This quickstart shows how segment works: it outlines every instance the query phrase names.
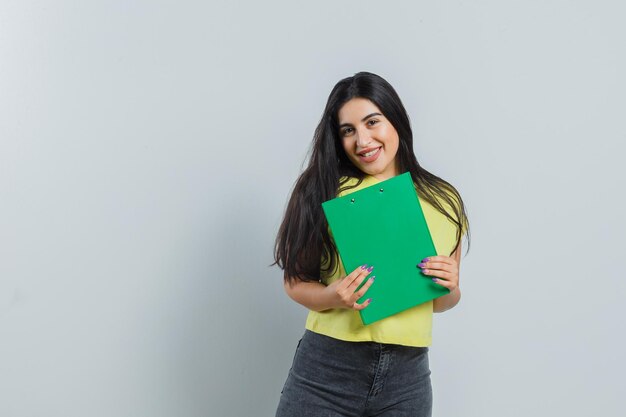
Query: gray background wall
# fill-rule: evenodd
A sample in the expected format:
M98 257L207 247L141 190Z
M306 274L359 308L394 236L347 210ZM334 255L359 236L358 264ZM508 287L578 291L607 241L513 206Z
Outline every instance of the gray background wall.
M1 1L0 16L0 415L10 417L273 416L307 312L283 293L280 270L272 263L272 244L293 182L297 177L330 89L338 80L362 70L379 73L397 89L411 116L418 159L425 167L456 185L465 199L473 233L470 253L461 260L462 301L456 308L435 317L431 362L436 416L622 416L624 329L624 184L626 85L624 5L617 1L578 1L374 2L370 1L254 2L127 1Z

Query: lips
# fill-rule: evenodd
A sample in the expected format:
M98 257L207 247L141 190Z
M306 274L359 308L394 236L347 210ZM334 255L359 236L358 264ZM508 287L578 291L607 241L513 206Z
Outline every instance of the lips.
M365 163L369 163L374 161L379 157L382 146L377 148L367 150L358 154L359 160Z

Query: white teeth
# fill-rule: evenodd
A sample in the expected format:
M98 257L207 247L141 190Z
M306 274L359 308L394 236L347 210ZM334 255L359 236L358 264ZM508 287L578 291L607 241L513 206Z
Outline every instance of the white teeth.
M375 149L371 151L364 154L363 155L364 157L368 157L371 156L377 152L379 148Z

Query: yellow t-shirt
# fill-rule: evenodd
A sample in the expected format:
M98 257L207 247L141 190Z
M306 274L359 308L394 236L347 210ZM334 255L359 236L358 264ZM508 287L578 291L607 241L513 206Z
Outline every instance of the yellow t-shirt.
M410 346L430 346L432 339L432 326L433 304L431 300L386 318L367 325L363 325L358 311L350 309L330 309L319 312L310 309L305 326L308 330L346 341L374 341L380 343L389 343ZM419 200L432 237L437 254L447 256L454 250L456 242L456 225L428 203L420 198ZM337 196L343 196L380 182L380 180L368 175L359 186L341 192ZM329 277L322 277L322 282L327 285L346 275L345 268L338 257L339 265L335 273ZM345 185L352 185L357 182L357 178L350 178ZM443 207L448 207L443 201Z

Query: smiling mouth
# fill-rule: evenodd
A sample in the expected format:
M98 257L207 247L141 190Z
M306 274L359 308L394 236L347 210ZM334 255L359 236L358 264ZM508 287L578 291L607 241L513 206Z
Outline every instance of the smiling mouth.
M368 151L364 153L360 153L356 155L358 155L360 160L363 162L367 163L375 161L378 157L380 153L382 146Z
M367 152L363 154L361 154L362 156L367 157L371 156L377 152L380 148L376 148L378 149L375 149L371 151Z

